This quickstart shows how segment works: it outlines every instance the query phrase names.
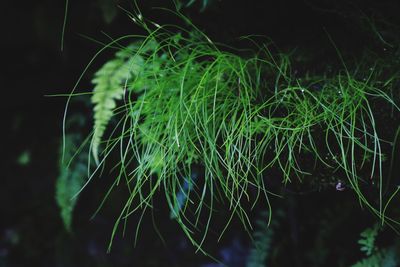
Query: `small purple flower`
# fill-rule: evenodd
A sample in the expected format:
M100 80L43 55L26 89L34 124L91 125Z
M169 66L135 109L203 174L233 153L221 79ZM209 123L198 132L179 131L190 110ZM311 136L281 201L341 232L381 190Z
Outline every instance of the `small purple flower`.
M339 191L344 191L345 189L345 188L342 182L340 181L338 181L336 185L336 190Z

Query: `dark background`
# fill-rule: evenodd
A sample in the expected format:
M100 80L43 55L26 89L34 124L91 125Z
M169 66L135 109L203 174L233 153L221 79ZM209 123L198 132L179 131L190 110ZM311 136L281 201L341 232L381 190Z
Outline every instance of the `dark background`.
M37 0L33 1L9 1L2 3L0 14L2 68L0 74L2 131L1 145L0 228L0 266L199 266L213 260L195 253L176 225L165 216L162 229L168 244L163 245L150 224L144 224L137 247L134 249L133 232L123 238L119 235L110 254L105 254L115 217L121 207L117 197L123 198L123 193L114 197L103 213L90 220L108 185L107 179L94 181L82 195L78 204L73 225L74 231L71 236L64 229L54 197L55 181L58 175L59 149L62 133L62 120L66 98L52 95L69 93L75 84L86 65L101 46L81 35L105 42L110 41L104 32L113 37L142 32L121 9L116 9L116 15L108 23L99 1L94 0L78 1L70 0L63 51L61 51L61 36L65 1ZM199 4L183 11L214 40L234 44L239 36L251 34L265 35L272 40L283 50L294 47L318 54L325 59L334 53L326 33L332 35L339 48L346 53L356 56L362 46L371 39L367 32L353 29L357 19L352 17L354 7L360 8L366 12L379 11L390 17L400 11L395 1L353 1L351 5L339 2L343 12L331 12L332 1L320 1L320 9L305 1L232 1L225 0L217 2L204 12L199 12ZM337 199L353 199L351 194L338 197L333 188L320 193L312 193L305 196L294 196L291 205L301 211L297 216L297 223L306 222L309 216L318 216L330 209L341 210L337 206ZM357 240L358 233L350 230L366 224L370 217L356 207L351 216L344 207L342 215L346 224L339 232L350 240ZM243 239L234 223L233 230L222 244L210 244L209 250L220 259L222 254L217 248L226 247L238 255L245 255L248 241L234 241ZM144 15L160 24L169 22L180 23L178 18L164 12L150 9L156 6L173 7L164 1L147 1L141 5ZM98 66L105 62L112 52L105 52L88 71L78 86L79 91L91 90L90 78ZM295 248L300 241L295 238L293 251L289 251L289 257L295 259L288 266L307 266ZM315 224L309 224L310 231L298 239L304 240L315 234ZM341 253L353 254L345 249L357 249L356 244L344 244ZM128 1L115 1L128 10L132 9L132 3ZM288 231L296 231L296 227L287 222L282 227ZM330 246L340 246L342 240L339 234ZM90 109L80 108L90 117ZM234 266L241 266L240 260ZM317 203L325 203L321 207Z

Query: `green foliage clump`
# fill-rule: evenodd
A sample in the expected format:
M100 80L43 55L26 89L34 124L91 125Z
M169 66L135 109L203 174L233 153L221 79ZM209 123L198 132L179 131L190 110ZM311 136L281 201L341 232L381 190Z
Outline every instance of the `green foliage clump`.
M142 16L132 15L132 19L149 31L147 36L143 36L132 45L124 48L97 72L93 81L94 125L91 149L95 161L102 164L113 150L120 155L115 169L119 170L115 185L125 181L130 194L113 231L114 235L119 224L140 208L145 210L153 207L152 199L157 192L162 191L173 216L193 243L200 248L205 239L212 220L216 202L225 203L232 215L227 222L227 226L234 215L238 216L245 226L249 224L245 203L253 205L263 196L268 204L270 193L265 183L271 169L279 171L283 184L297 180L302 181L311 177L313 169L306 167L305 158L312 158L313 166L321 165L333 173L342 173L362 204L366 206L375 214L383 219L382 166L384 158L381 139L378 133L373 102L378 101L384 102L396 112L400 109L390 96L389 89L398 77L390 77L386 82L379 81L385 66L367 68L359 63L352 72L344 63L344 69L330 75L308 76L301 79L294 75L289 57L280 53L272 53L268 46L262 44L248 56L242 56L240 51L214 43L200 31L188 32L180 28L147 23ZM183 198L177 199L178 192L183 192L182 177L191 177L193 165L200 165L204 171L196 183ZM364 194L360 185L373 178L378 185L379 206L375 207ZM101 161L99 150L107 126L112 119L116 122L113 131L107 135ZM206 218L205 229L198 229L200 218ZM202 235L199 241L192 238L196 232ZM371 167L366 172L364 166L367 161ZM119 45L117 40L111 45Z

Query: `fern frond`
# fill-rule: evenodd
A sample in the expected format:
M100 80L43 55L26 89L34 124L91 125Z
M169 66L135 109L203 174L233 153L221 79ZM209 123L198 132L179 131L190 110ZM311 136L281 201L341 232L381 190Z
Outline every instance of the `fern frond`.
M375 224L372 228L368 228L365 230L360 234L361 236L360 240L358 240L358 244L360 244L360 250L364 252L367 256L371 256L376 249L375 244L375 240L378 234L379 229L379 225L377 224Z
M146 43L140 42L132 44L124 49L117 52L115 58L105 63L95 74L92 82L95 86L91 100L94 105L94 125L91 149L96 164L99 164L99 148L106 128L114 114L114 110L117 105L117 101L122 99L125 89L133 78L138 77L143 68L144 60L141 55L150 51L154 46L154 42L150 41ZM136 79L136 82L140 83L140 79ZM143 84L139 84L140 88L144 86ZM136 51L135 53L131 51Z
M376 253L367 258L363 259L355 264L350 267L382 267L381 264L382 259L382 255L380 253Z
M361 251L364 251L368 257L363 259L362 259L350 267L394 267L399 266L400 261L399 256L399 247L398 242L391 246L387 248L381 249L375 245L375 241L378 235L380 229L379 224L375 224L374 226L365 230L361 234L361 238L358 242L360 245Z
M400 262L398 255L399 255L396 246L394 246L387 249L382 249L378 251L369 257L361 260L355 264L350 267L397 267Z
M92 103L95 104L94 111L94 129L92 143L92 153L97 165L98 163L98 152L102 137L109 122L113 115L113 111L116 106L116 101L122 98L124 91L123 83L132 76L126 61L122 58L117 58L107 62L100 70L96 72L95 77L92 81L95 85L92 98Z
M73 211L76 205L78 198L76 194L82 187L86 179L87 165L86 167L87 158L87 154L81 153L75 158L71 165L67 165L69 160L73 158L79 145L82 141L81 135L75 134L70 134L66 136L66 144L65 157L68 161L60 162L59 171L60 172L56 182L55 195L56 201L60 209L60 214L65 227L67 231L71 231L71 227L73 215Z
M271 248L276 228L278 224L278 220L274 220L269 226L268 222L269 212L265 212L261 214L260 218L256 220L256 226L255 230L253 234L254 243L254 247L251 248L249 254L247 258L246 267L265 267ZM278 217L282 217L284 215L278 211Z

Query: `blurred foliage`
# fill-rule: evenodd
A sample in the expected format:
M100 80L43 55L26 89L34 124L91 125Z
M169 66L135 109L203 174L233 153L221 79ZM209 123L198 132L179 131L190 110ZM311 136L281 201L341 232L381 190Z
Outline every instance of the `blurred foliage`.
M59 175L57 178L55 190L55 197L60 210L62 220L67 231L72 231L72 227L73 213L79 197L79 193L87 179L88 159L88 155L84 153L78 153L83 141L83 134L80 130L74 133L70 133L65 136L65 150L62 145L60 146ZM87 119L81 115L73 115L66 124L70 127L72 123L79 124L81 128Z
M371 256L375 249L375 240L378 234L379 229L379 225L377 224L375 224L372 228L368 228L361 233L361 238L358 242L359 245L360 243L360 248L367 256Z
M118 10L117 3L118 5L118 0L98 0L98 4L101 10L103 16L103 20L108 24L112 23L115 18L116 18Z
M399 241L395 239L396 241L392 244L385 248L380 248L375 244L375 240L378 236L379 225L375 224L373 227L365 229L361 234L361 239L357 240L360 245L361 252L362 250L367 257L362 259L350 267L394 267L399 266L400 262L400 250Z
M177 0L176 2L178 10L182 9L183 7L187 8L195 6L199 6L200 13L201 12L203 12L208 8L213 5L216 0Z
M272 253L272 247L274 239L274 233L279 229L280 221L284 219L284 213L282 210L278 210L275 215L277 215L269 225L270 218L270 214L267 212L262 212L259 217L256 221L254 230L252 234L253 240L253 247L249 251L246 263L246 267L258 267L269 266L267 262Z
M20 155L17 160L17 163L22 166L25 166L29 164L31 160L31 155L29 150L24 150L26 151L23 151Z

